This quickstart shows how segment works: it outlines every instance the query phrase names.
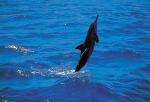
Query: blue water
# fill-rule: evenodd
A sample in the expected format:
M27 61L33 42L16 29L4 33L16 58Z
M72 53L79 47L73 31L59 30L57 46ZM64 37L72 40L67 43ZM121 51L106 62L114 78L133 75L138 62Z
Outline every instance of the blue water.
M0 102L149 102L150 100L150 25L150 4L149 0L73 0L0 0ZM94 51L90 59L84 68L78 73L74 73L75 67L79 59L79 51L74 48L84 41L88 27L94 20L97 14L99 15L98 28L98 35L100 39L100 43L96 44Z

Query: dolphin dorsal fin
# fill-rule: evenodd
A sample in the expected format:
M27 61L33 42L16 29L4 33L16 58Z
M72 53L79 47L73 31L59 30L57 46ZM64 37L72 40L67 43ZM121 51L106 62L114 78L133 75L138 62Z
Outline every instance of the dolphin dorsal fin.
M82 50L84 46L84 44L82 44L78 45L75 49L78 49L82 51Z

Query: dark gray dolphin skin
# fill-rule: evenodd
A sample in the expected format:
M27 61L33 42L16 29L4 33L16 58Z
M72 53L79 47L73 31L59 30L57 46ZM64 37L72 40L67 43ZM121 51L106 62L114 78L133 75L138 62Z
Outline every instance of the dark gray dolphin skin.
M97 44L99 41L99 39L97 33L97 28L98 14L96 18L96 19L90 26L88 30L86 38L83 44L80 45L75 48L78 49L81 51L80 58L80 59L76 67L75 73L76 72L77 72L85 65L92 53L95 45L95 41Z

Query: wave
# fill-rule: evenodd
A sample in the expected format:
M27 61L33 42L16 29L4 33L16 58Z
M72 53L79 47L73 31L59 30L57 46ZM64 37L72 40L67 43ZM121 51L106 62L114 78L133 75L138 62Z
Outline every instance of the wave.
M129 60L132 59L143 58L147 57L143 54L138 52L132 51L134 50L125 49L124 50L116 51L118 50L114 51L116 50L104 51L95 51L96 54L94 55L99 55L100 57L95 56L96 58L101 59L106 59L107 57L112 58L124 58Z
M150 64L148 65L143 66L145 67L138 68L138 71L141 72L141 71L146 73L150 73Z
M27 101L32 101L49 102L49 101L56 102L78 102L83 100L83 101L87 100L87 102L108 102L112 101L119 102L116 100L121 100L117 98L119 98L120 97L115 94L107 87L102 84L92 83L90 81L83 78L80 79L76 78L71 78L69 79L64 81L53 86L43 87L31 89L19 90L14 89L10 88L5 88L1 90L0 91L0 96L2 96L2 99L5 100L11 101L11 100L15 99L18 101L16 102ZM34 97L35 98L30 98L30 97ZM48 101L46 101L47 99ZM10 97L7 97L8 96Z

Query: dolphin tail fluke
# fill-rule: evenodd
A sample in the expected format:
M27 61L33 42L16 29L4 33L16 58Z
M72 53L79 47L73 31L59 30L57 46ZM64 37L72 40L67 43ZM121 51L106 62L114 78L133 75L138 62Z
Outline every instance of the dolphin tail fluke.
M77 65L75 71L76 72L77 72L82 68L78 66L80 65Z

